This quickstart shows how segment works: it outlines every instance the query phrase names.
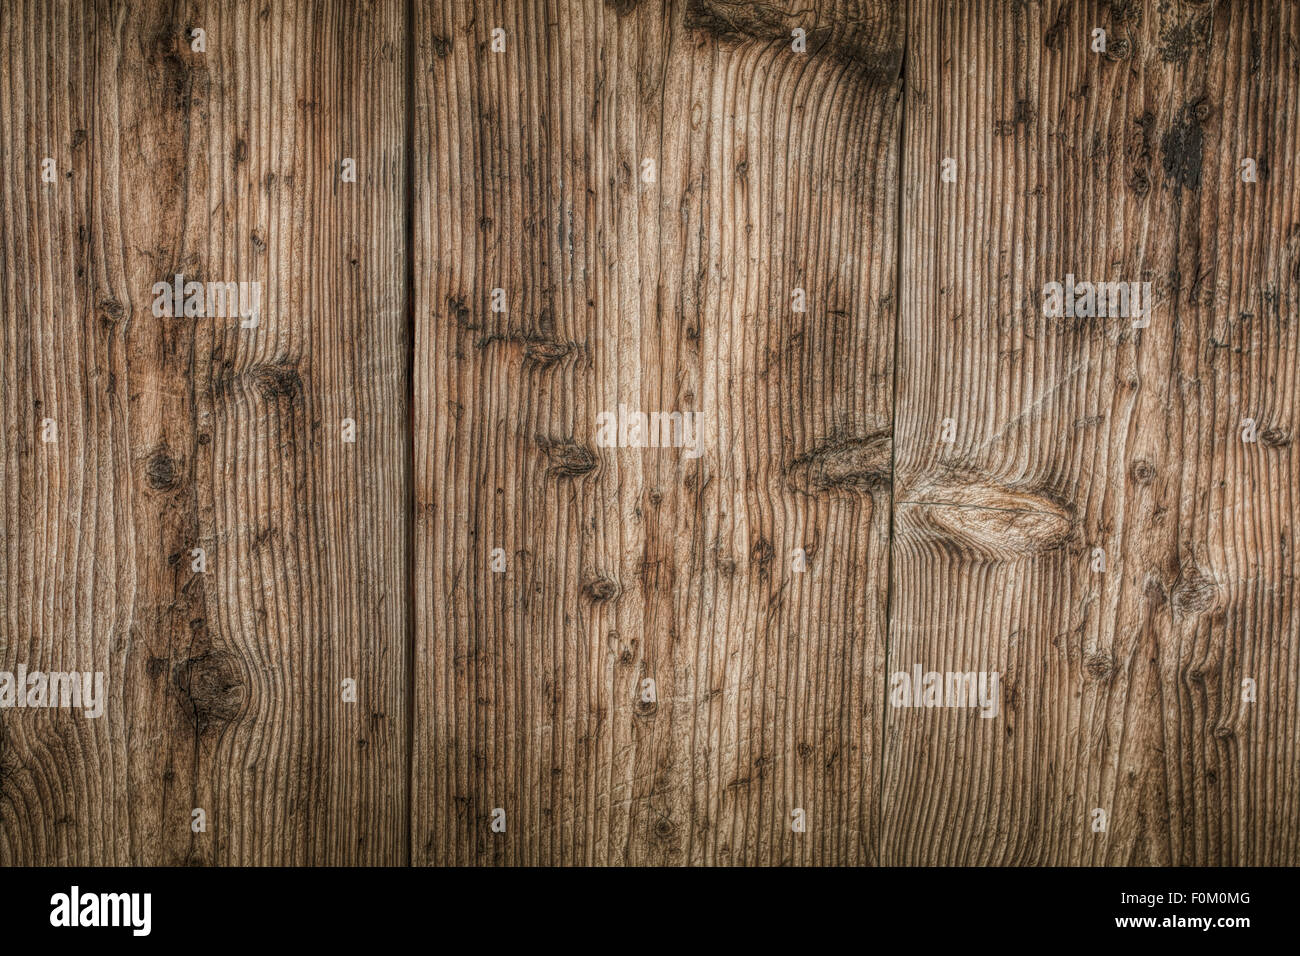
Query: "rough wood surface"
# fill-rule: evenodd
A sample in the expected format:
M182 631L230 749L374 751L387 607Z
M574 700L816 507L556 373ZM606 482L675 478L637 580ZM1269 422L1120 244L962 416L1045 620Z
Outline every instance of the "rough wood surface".
M1299 506L1296 432L1300 240L1300 17L1290 4L961 4L913 3L908 31L894 568L889 670L1002 671L1004 708L996 721L963 710L891 710L888 715L882 801L886 861L898 863L1140 864L1295 864L1300 846L1300 711L1296 699L1294 540ZM1135 330L1125 318L1045 318L1042 289L1069 274L1093 281L1151 281L1156 301L1149 328ZM1259 182L1241 182L1241 157L1258 159ZM1259 442L1243 444L1240 422L1257 421ZM1109 33L1104 56L1090 49L1093 28ZM956 183L941 181L943 158L957 159ZM1258 682L1257 703L1242 702L1245 678ZM940 441L945 418L957 426L953 444ZM1106 571L1092 571L1093 548L1104 549ZM1109 818L1104 833L1092 829L1098 808Z
M97 670L107 675L108 711L97 720L61 711L0 710L0 861L7 863L404 863L407 851L406 353L404 295L404 18L398 6L211 4L185 12L149 3L6 4L1 46L0 150L3 430L2 669ZM262 281L265 296L257 328L242 329L238 318L154 317L152 284L179 273L198 281ZM340 184L341 158L357 159L357 183ZM40 158L57 161L58 183L41 181ZM342 444L340 420L357 421L357 443ZM357 704L341 702L344 678L357 680ZM207 550L207 572L190 571L194 547ZM57 422L58 441L40 441L45 418ZM190 49L195 27L206 30L206 53ZM190 827L194 807L208 815L205 833Z
M792 53L782 11L731 4L568 3L416 5L416 298L417 688L412 807L415 862L656 864L865 862L877 855L872 823L887 580L889 432L892 393L901 12L819 10L812 55ZM687 460L677 448L598 448L596 416L620 406L647 411L703 411L707 430L702 457ZM491 289L505 289L508 311L490 311ZM806 549L808 571L792 573L791 550ZM492 28L506 30L506 52L491 52ZM490 571L489 552L504 549L506 572ZM791 310L795 287L806 290L807 312ZM505 810L505 833L490 830L493 809ZM807 831L792 833L793 810L805 810ZM656 701L642 701L643 680L656 681ZM655 162L654 182L643 181L644 159Z
M1300 724L1294 539L1300 511L1300 190L1300 9L1282 0L1144 2L595 0L129 3L11 0L0 11L0 667L106 673L106 715L0 706L0 864L1296 864L1300 859ZM232 317L155 317L154 282L261 281L265 293L256 329ZM1152 283L1151 320L1045 315L1046 285L1074 281ZM895 673L998 673L999 710L893 706ZM700 447L606 447L600 415L620 411L700 414Z

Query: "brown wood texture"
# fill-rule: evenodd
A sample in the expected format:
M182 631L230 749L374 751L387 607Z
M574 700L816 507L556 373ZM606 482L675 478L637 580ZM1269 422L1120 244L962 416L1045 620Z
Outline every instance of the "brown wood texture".
M1294 537L1300 506L1297 424L1300 197L1294 185L1300 151L1300 19L1294 4L969 4L917 3L909 10L895 484L894 607L889 636L889 670L1001 671L1005 706L997 720L968 711L891 709L887 718L882 809L886 861L898 863L1135 864L1295 864L1300 846L1300 716L1296 701ZM1121 318L1048 318L1042 313L1044 283L1075 281L1151 281L1155 302L1148 329ZM1258 159L1258 183L1240 180L1241 157ZM1108 31L1107 53L1091 52L1094 28ZM1257 421L1259 441L1243 443L1240 422ZM956 182L941 181L942 159L957 159ZM1257 682L1257 702L1242 702L1246 678ZM1105 551L1106 571L1092 571L1093 548ZM955 442L941 442L944 418L955 424ZM1093 830L1095 809L1106 813L1106 831Z
M1300 861L1300 724L1294 539L1299 516L1300 8L1281 0L1139 2L594 0L132 3L11 0L0 8L0 670L103 671L105 716L0 705L0 864L844 864L1294 865ZM261 317L155 317L153 284L261 281ZM1045 315L1046 284L1151 282L1151 320ZM895 673L997 672L999 709L894 706ZM607 447L601 416L621 410L701 415L701 447Z
M406 354L404 207L404 17L400 6L277 5L231 2L180 8L158 3L6 3L3 34L1 302L3 321L3 613L0 668L104 671L109 705L98 720L58 711L0 710L0 861L7 863L173 864L404 863L407 843ZM239 318L154 317L152 287L179 272L196 281L261 281L264 301L257 328L242 328ZM356 158L357 183L339 183L343 157ZM58 183L42 182L40 158L57 161ZM357 421L356 444L343 444L340 421ZM195 546L208 553L205 573L190 571ZM342 702L343 679L357 681L357 703ZM57 442L40 441L45 418L57 422ZM190 49L195 27L206 30L206 53ZM207 813L206 832L190 827L194 807Z
M791 53L784 13L727 4L538 3L418 6L415 176L417 617L412 849L416 863L628 864L868 862L878 854L873 830L888 564L889 494L902 16L883 5L850 13L827 4L810 30L818 55ZM705 454L689 460L677 448L598 448L596 417L619 407L705 413ZM508 311L490 311L491 289L504 289ZM792 549L808 553L808 572L792 572ZM489 570L491 549L505 550L506 571ZM491 51L491 30L505 29L505 52ZM792 311L795 288L806 290L807 312ZM809 820L804 834L791 832L796 808ZM489 828L496 808L505 811L505 833ZM643 700L643 680L655 681L655 701Z

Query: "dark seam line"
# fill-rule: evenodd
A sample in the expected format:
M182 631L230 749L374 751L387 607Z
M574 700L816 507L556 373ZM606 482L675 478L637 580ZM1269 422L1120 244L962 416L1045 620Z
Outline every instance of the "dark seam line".
M882 866L884 856L883 833L884 768L887 749L889 659L892 648L892 622L894 607L894 577L893 552L897 503L895 499L898 404L899 355L901 340L903 272L903 206L905 178L906 104L907 99L906 62L908 44L909 14L905 6L903 17L903 48L898 81L901 85L898 130L898 161L897 172L894 337L890 441L890 500L889 531L887 543L887 575L886 612L884 626L884 669L881 675L881 706L882 718L880 727L877 789L874 800L875 820L875 863Z
M407 455L404 493L406 516L406 590L407 693L406 710L407 727L405 824L406 864L413 867L413 818L416 664L416 618L415 585L416 510L414 498L416 399L414 392L415 347L416 343L414 288L414 137L415 125L414 80L415 73L414 0L407 0L405 7L406 58L405 89L405 193L404 197L406 332Z

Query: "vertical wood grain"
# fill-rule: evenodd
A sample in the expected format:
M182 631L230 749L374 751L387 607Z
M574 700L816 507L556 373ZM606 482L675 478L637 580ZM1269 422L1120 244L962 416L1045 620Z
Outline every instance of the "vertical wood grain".
M890 4L818 4L811 11L715 3L416 3L415 156L417 635L412 825L415 863L854 863L872 859L886 597L902 18ZM702 411L708 428L704 455L691 461L677 449L598 448L596 416L620 406L647 411ZM809 52L791 51L791 27L805 25ZM509 311L490 311L491 289L505 289ZM808 571L791 572L791 550L806 549ZM491 52L492 28L506 30L506 52ZM508 555L504 574L489 570L494 547ZM807 290L807 312L791 311L795 287ZM490 831L493 809L505 810L506 832ZM791 832L794 809L806 811L807 831ZM656 681L657 701L640 699L644 679ZM656 181L642 182L643 159L655 161Z
M1046 4L917 2L909 7L894 568L889 670L1002 671L1003 712L990 721L969 710L891 710L887 713L883 837L890 863L1143 864L1274 864L1294 862L1297 836L1297 735L1294 553L1296 520L1297 280L1297 18L1294 6L1268 3ZM1157 302L1149 329L1134 330L1125 318L1044 318L1041 289L1071 273L1080 281L1151 281ZM1256 156L1265 172L1254 185L1237 176L1240 156ZM1260 442L1242 444L1239 421L1257 419ZM1092 29L1108 31L1107 53L1091 52ZM1089 558L1097 546L1106 553L1107 571L1093 574ZM945 156L958 161L957 182L940 181ZM1242 703L1242 679L1257 680L1259 700ZM958 426L955 444L939 440L945 417ZM1109 815L1106 832L1093 831L1093 810Z
M108 712L98 721L59 711L0 711L0 859L7 863L176 864L398 863L407 860L406 341L404 306L404 10L399 4L7 4L2 46L3 333L4 585L0 668L100 670L107 674ZM155 318L151 286L180 272L193 281L261 281L263 310L256 329L241 329L238 318ZM39 181L42 155L58 159L59 184ZM45 416L58 421L59 441L42 445L38 425ZM356 158L357 183L340 182L341 158ZM190 571L195 546L207 551L207 573ZM343 418L357 421L356 444L341 442ZM357 680L357 703L342 702L343 679ZM191 810L206 810L207 832L191 831ZM207 52L190 49L195 27L206 30Z
M1300 10L1271 0L1077 3L821 0L811 4L614 0L130 3L13 0L0 19L0 669L104 671L106 714L0 708L0 864L1293 864L1300 853L1300 706L1295 698L1300 266ZM891 674L914 669L1001 674L1000 713L890 706ZM1044 284L1148 280L1156 295L1151 321L1044 316ZM619 409L702 414L703 451L601 447L597 415ZM261 281L261 319L153 316L153 283Z

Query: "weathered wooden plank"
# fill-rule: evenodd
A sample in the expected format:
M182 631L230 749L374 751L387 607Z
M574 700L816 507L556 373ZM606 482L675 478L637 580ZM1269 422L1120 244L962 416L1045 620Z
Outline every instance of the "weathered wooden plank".
M415 241L416 700L411 814L416 863L857 863L873 858L886 595L902 20L891 4L767 5L578 3L415 4ZM698 458L679 448L602 447L598 415L630 411L701 413L706 433ZM808 51L794 52L791 31L802 22ZM792 571L793 549L806 550L807 571ZM793 810L805 810L806 831L792 832ZM806 291L806 312L793 311L795 288ZM504 29L504 51L492 52L493 29ZM507 563L500 574L489 563L498 547ZM492 311L493 289L503 289L504 311ZM504 812L504 833L491 830L496 808ZM656 700L643 700L644 681L655 681Z
M1001 714L982 720L973 709L888 709L882 797L885 858L890 863L1294 864L1300 827L1293 541L1297 515L1297 304L1300 275L1297 175L1300 19L1291 4L957 4L935 1L909 5L893 594L889 671L1001 671ZM1045 317L1044 285L1074 281L1151 281L1156 304L1147 329L1133 329L1129 318ZM1258 183L1242 182L1240 158L1258 160ZM1257 421L1259 442L1242 443L1240 422ZM1093 28L1108 31L1107 52L1091 51ZM1258 701L1243 703L1242 681L1258 683ZM955 183L942 180L943 159L956 159ZM1093 571L1094 547L1105 553L1105 572ZM953 420L954 442L942 441L943 419ZM1094 830L1095 809L1107 813L1106 831Z
M407 859L406 344L404 305L404 9L399 5L213 3L182 11L161 3L7 4L0 59L3 222L0 227L4 402L1 668L101 670L107 677L107 708L99 720L59 711L0 710L0 860L6 863L399 863ZM189 281L262 283L257 327L233 317L155 316L153 284L178 274ZM58 183L41 182L38 161L48 154L58 163ZM356 183L341 182L342 158L356 159ZM43 418L57 423L57 441L41 443ZM206 811L206 832L191 829L193 808ZM357 683L357 703L342 701L341 683ZM206 551L206 571L192 571L193 548ZM356 443L342 440L345 417L356 421ZM194 28L205 30L205 51L193 49Z
M1282 3L954 4L811 4L524 2L257 5L229 0L178 13L154 2L5 4L0 29L0 460L0 670L103 671L105 715L0 706L0 863L1295 863L1300 837L1295 565L1300 280L1300 12ZM889 706L893 673L997 671L998 713ZM1044 315L1045 285L1066 280L1151 282L1151 318ZM262 282L260 318L154 315L155 281ZM690 448L603 447L600 415L621 409L701 414L700 456ZM414 284L414 382L404 313L407 270Z

